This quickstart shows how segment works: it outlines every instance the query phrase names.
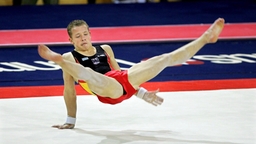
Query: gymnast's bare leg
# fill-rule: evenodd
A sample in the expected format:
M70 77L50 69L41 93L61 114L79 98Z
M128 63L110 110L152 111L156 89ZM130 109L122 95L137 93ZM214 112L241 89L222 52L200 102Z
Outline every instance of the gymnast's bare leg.
M105 97L117 98L123 95L123 89L120 83L115 80L114 78L108 77L99 73L96 72L89 68L83 67L82 65L68 61L68 60L63 59L62 55L58 53L56 53L50 50L47 46L43 45L39 45L38 48L38 52L41 57L47 60L52 61L56 63L61 66L62 70L67 72L77 80L83 80L87 82L90 89L97 94L102 96Z
M193 56L205 45L209 43L215 43L218 39L218 37L222 30L224 26L224 19L220 18L219 18L198 38L195 40L172 52L164 54L151 58L146 61L141 62L133 66L129 69L128 70L128 76L130 83L134 86L135 90L137 88L143 83L153 78L159 74L162 70L169 66L180 64L191 58Z

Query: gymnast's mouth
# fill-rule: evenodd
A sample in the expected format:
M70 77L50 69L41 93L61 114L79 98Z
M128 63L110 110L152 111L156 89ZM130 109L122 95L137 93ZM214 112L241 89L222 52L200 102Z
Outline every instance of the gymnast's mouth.
M82 43L81 46L83 46L87 44L88 43Z

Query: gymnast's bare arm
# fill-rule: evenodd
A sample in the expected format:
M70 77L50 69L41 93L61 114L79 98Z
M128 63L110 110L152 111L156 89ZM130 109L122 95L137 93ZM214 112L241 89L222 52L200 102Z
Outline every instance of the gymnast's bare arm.
M114 69L115 70L121 70L120 67L117 62L115 58L114 53L112 49L109 45L101 45L101 46L105 51L110 58L110 61L111 65Z
M64 89L64 98L66 106L67 112L67 116L71 117L76 118L77 107L76 98L75 80L71 75L64 71L63 71ZM58 125L53 125L52 127L60 129L71 129L75 127L75 124L64 123L66 124ZM65 53L63 56L63 58L72 62L76 62L75 61L71 53Z

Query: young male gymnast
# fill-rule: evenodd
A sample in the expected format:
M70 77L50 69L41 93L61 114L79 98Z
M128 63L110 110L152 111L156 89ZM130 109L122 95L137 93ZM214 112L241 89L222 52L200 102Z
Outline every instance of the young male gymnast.
M134 95L156 106L162 104L163 99L157 95L158 90L154 91L149 91L139 86L142 84L157 76L159 73L167 67L183 63L184 62L196 54L205 44L217 42L219 36L222 31L225 22L223 18L217 18L214 22L202 35L193 41L171 52L156 56L134 65L127 70L121 71L119 66L115 59L114 53L109 45L92 46L91 36L88 24L82 20L75 20L70 23L67 28L70 42L74 45L74 50L66 53L62 55L51 50L46 45L38 45L38 52L41 57L47 60L53 61L61 67L63 72L64 86L64 98L67 110L67 121L62 125L55 125L52 126L60 129L71 129L75 127L77 107L76 100L75 82L80 83L83 88L92 94L96 95L99 101L108 104L118 104Z

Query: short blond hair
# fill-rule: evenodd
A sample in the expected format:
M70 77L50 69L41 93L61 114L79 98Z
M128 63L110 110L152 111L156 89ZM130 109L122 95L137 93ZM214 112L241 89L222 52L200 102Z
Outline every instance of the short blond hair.
M67 31L70 38L72 37L72 31L71 33L72 28L74 28L76 26L86 25L89 31L89 25L83 20L74 20L70 22L67 27Z

